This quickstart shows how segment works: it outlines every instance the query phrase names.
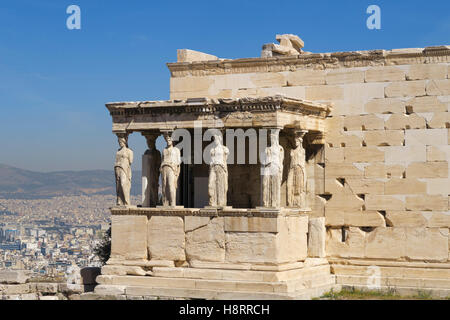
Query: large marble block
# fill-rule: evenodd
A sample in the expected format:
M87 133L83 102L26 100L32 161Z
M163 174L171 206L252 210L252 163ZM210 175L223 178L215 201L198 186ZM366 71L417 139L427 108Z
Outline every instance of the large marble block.
M147 251L147 216L129 215L118 216L114 215L112 217L112 231L111 258L115 259L136 260L147 259L148 256Z
M184 222L182 217L153 216L149 219L148 228L148 247L149 255L152 260L163 260L184 261L186 260L185 249L185 243Z

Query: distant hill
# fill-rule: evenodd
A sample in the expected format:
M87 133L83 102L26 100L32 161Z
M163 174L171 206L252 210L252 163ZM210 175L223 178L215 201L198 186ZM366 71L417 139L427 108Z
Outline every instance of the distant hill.
M115 177L113 171L103 170L73 171L65 171L45 173L25 170L6 165L0 164L0 198L30 199L43 198L47 198L57 196L80 195L109 194L115 194ZM138 195L141 191L141 171L133 172L132 187L131 194Z

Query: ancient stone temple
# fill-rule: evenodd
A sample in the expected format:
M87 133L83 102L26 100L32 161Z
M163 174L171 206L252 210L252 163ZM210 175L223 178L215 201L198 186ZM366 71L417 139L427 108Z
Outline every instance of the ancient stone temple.
M98 279L97 293L139 296L221 299L296 299L310 298L343 286L378 289L395 288L400 291L429 290L438 295L450 295L449 229L450 225L449 200L450 190L449 169L450 47L444 46L419 49L380 50L318 54L303 51L304 42L295 35L277 35L278 44L265 44L260 58L229 60L190 50L178 50L178 62L168 64L171 73L170 100L107 103L119 144L116 160L117 206L112 208L112 255ZM132 133L144 135L149 148L142 157L143 177L131 177L132 149L126 138ZM129 201L129 179L143 179L142 203L131 205ZM167 145L161 152L154 147L157 136L163 136Z

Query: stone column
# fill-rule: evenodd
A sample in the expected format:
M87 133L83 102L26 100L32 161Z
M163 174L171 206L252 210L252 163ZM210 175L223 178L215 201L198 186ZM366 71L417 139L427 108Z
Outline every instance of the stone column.
M279 143L279 136L280 128L270 128L270 147L265 148L265 158L262 162L262 197L263 207L270 208L281 208L281 184L283 172L284 151L283 147Z
M160 133L153 133L155 132L147 133L145 132L141 134L146 138L148 148L142 157L142 207L156 207L158 202L159 180L159 173L161 162L161 156L160 152L156 149L155 142Z

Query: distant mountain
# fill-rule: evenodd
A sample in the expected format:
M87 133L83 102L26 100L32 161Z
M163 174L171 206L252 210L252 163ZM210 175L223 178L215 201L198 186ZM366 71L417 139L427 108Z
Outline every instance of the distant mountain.
M65 171L45 173L25 170L6 165L0 164L0 198L30 199L41 198L47 198L56 196L79 195L110 194L115 194L115 177L113 171L103 170L73 171ZM141 191L141 171L133 172L132 187L131 194L138 195Z

